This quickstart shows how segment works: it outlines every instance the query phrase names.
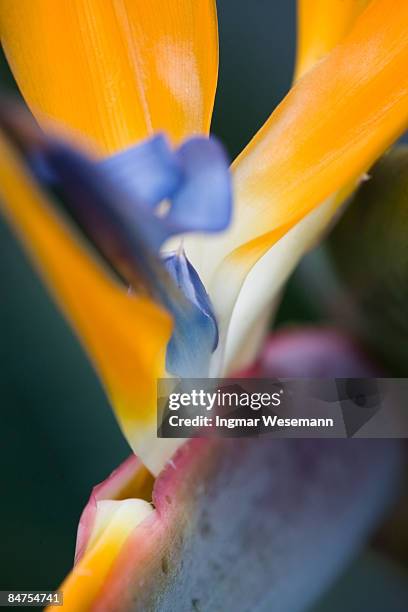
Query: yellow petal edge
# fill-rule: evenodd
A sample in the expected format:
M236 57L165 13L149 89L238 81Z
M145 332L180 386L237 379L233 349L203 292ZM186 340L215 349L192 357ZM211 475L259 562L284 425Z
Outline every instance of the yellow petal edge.
M92 604L102 589L110 571L122 550L128 538L141 522L151 515L153 508L148 502L140 499L128 499L124 500L107 500L98 503L97 508L96 523L87 549L84 555L74 567L59 589L63 596L63 608L72 612L84 612L91 609ZM60 606L48 606L47 610L60 610Z

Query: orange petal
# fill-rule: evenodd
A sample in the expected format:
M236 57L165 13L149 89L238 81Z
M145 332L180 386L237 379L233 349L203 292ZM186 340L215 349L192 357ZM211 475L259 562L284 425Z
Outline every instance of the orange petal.
M79 138L86 137L88 144L108 153L124 148L158 130L164 130L176 141L194 133L207 133L209 128L216 86L218 63L217 25L214 0L148 0L18 0L3 0L0 12L0 33L4 49L21 91L37 118L61 124Z
M156 378L164 375L166 346L171 332L171 322L169 316L147 298L129 294L110 277L100 262L86 248L61 216L56 214L55 207L36 186L24 170L19 159L8 144L4 136L0 134L0 210L14 228L57 302L77 333L103 382L119 422L133 449L150 465L149 456L154 450L156 423Z
M241 320L251 327L258 313L253 305L269 308L298 259L322 233L340 204L366 170L405 129L408 122L408 2L397 0L390 12L388 0L373 0L357 20L355 26L342 43L300 79L234 164L235 214L232 226L225 235L213 240L207 256L199 271L207 281L220 326L220 354L228 335L240 343L242 338ZM253 281L249 291L258 298L245 301L251 308L239 309L238 297L250 271ZM235 326L229 330L234 307ZM230 350L229 362L237 364Z
M371 0L298 0L297 45L297 54L295 75L297 80L316 63L321 59L346 36L354 24L357 18L367 6Z
M237 211L232 241L237 246L247 243L242 252L249 251L262 253L293 225L329 196L359 177L404 130L408 122L408 35L408 2L397 0L391 12L387 0L375 0L360 17L350 35L328 56L297 83L234 164Z

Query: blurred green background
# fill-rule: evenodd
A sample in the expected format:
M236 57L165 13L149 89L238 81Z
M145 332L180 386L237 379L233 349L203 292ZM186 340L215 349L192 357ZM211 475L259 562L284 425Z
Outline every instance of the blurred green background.
M0 312L0 455L1 475L0 540L1 544L0 589L54 589L72 566L77 520L93 485L107 476L129 453L95 376L75 338L49 299L6 226L0 222L0 267L1 289ZM212 131L223 140L233 158L262 124L289 88L294 61L295 41L295 0L219 0L220 56L220 76ZM355 607L352 584L357 572L358 584L369 583L379 570L377 559L363 557L357 563L355 571L348 574L320 609L364 610L364 602ZM313 309L292 281L287 290L279 316L279 322L313 319ZM387 590L376 593L370 610L400 610L384 607ZM13 82L2 59L1 74L3 88L13 89ZM388 565L385 574L392 575L392 589L402 588L402 577L395 578Z

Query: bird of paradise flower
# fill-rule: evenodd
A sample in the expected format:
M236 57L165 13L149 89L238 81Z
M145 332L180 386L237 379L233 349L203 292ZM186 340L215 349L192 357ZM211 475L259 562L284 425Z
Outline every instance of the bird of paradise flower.
M0 207L27 249L50 290L77 333L104 384L119 423L133 449L153 475L157 475L176 449L174 442L156 439L156 380L168 373L180 377L217 376L234 372L251 363L267 330L266 320L286 279L304 252L314 244L369 167L404 130L408 119L407 35L408 5L398 0L391 15L386 0L334 2L299 2L299 43L295 85L232 166L231 174L221 145L208 136L217 80L217 27L215 3L209 0L184 1L78 0L56 2L52 0L2 0L0 11L0 33L3 47L21 91L44 132L29 121L5 110L1 121L0 152ZM131 533L151 515L151 506L141 499L123 499L126 487L141 492L150 477L139 461L132 457L93 497L82 518L78 538L77 565L64 586L70 609L89 609ZM120 493L122 501L107 501Z

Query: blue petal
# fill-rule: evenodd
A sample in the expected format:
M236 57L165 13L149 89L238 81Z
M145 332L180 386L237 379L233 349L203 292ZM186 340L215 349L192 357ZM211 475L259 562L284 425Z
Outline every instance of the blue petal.
M155 230L157 225L157 235L161 236L160 223L142 206L136 206L133 200L131 205L122 192L118 190L102 172L98 165L69 147L59 142L51 142L42 152L43 159L31 157L31 166L39 175L40 180L49 182L49 187L55 190L64 209L76 223L80 229L93 244L104 258L127 283L135 287L142 285L152 293L155 285L155 276L159 275L158 269L161 265L156 251L150 244L156 241Z
M101 170L114 180L119 187L138 202L153 209L161 201L172 196L181 183L182 171L180 163L170 148L167 139L160 134L143 143L116 154L99 163Z
M43 153L31 152L27 160L30 168L32 172L42 184L47 186L47 188L55 187L58 183L58 178L52 169L46 158Z
M218 328L209 298L197 273L183 253L168 254L161 261L152 245L152 233L158 221L148 210L130 206L120 195L103 174L100 167L64 145L55 142L48 150L44 159L35 159L32 164L42 175L43 179L52 177L52 186L60 193L65 209L103 256L125 280L137 290L142 288L171 313L174 319L174 331L167 350L167 370L173 374L182 377L204 377L208 375L210 357L218 342Z
M207 377L210 358L218 343L218 327L209 297L195 269L187 259L185 253L181 252L163 255L163 261L167 270L188 303L181 308L179 303L168 305L174 317L175 323L175 330L168 346L166 358L166 368L170 373L184 378Z
M173 233L195 231L216 232L224 230L230 223L232 211L232 195L231 180L228 161L223 148L215 139L208 139L196 137L186 141L175 154L182 165L184 174L182 183L172 199L172 205L166 220L172 227Z
M142 288L171 313L174 319L174 332L167 349L167 370L173 374L182 377L207 377L210 358L218 343L218 328L209 298L197 273L183 253L167 254L161 262L158 255L158 248L166 235L166 221L155 215L150 206L141 204L135 189L131 194L123 189L123 180L120 188L103 166L90 160L60 142L51 142L40 156L31 156L31 164L35 172L60 195L64 208L120 276L137 290ZM185 165L180 189L174 195L174 211L170 210L168 217L179 220L188 197L193 198L192 186L203 191L204 178L210 183L211 167L209 151L220 150L214 143L195 139L177 153ZM198 210L197 228L210 223ZM156 139L153 148L162 149L164 139ZM195 199L202 206L206 199L201 192ZM219 217L212 226L220 223Z
M151 228L147 228L154 248L158 249L165 240L171 236L188 232L216 232L225 229L230 222L232 211L232 194L229 164L223 148L215 139L196 137L186 141L178 150L171 152L164 136L157 136L151 140L113 156L98 165L116 188L125 195L129 206L136 208L144 207L150 209L152 215ZM154 208L165 199L169 207L165 214L155 214Z
M18 114L8 111L0 115L2 127L16 144L39 182L55 194L54 202L70 216L87 240L91 241L113 271L137 291L144 291L174 315L175 329L168 347L167 359L169 371L180 376L207 376L210 358L218 342L218 329L209 298L196 272L183 253L166 256L164 264L160 258L157 247L170 230L186 228L213 231L223 228L229 219L231 203L228 164L220 146L213 141L197 138L187 142L175 153L170 151L165 139L159 136L142 145L117 156L105 164L92 161L63 142L46 138L29 120L21 122ZM164 219L152 209L161 201L172 197L173 207Z
M216 349L218 342L218 327L212 304L209 296L196 270L186 256L183 249L178 252L163 254L162 259L167 270L177 286L182 292L188 300L198 308L202 314L208 318L213 327L212 336L213 336L212 351Z

